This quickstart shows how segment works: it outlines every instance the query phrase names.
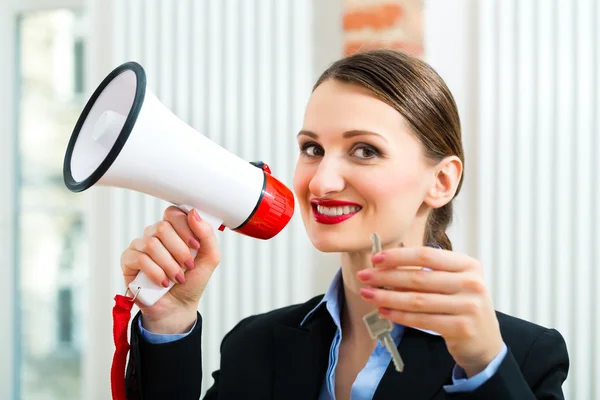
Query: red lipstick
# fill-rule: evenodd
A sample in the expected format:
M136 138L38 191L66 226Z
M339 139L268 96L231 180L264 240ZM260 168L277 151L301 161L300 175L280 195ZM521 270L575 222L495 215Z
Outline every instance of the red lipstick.
M313 213L315 221L319 223L331 225L340 223L350 218L359 212L362 207L359 204L347 201L339 200L317 199L312 199L311 204L313 209ZM332 207L344 207L346 206L351 207L355 210L341 215L326 215L319 212L319 206L331 208Z

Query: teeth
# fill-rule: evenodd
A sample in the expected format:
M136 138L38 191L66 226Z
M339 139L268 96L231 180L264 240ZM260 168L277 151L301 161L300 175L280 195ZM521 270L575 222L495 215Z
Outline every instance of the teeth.
M317 207L317 211L321 214L329 216L339 216L348 214L358 212L361 208L357 206L350 206L330 207L326 207L319 205Z

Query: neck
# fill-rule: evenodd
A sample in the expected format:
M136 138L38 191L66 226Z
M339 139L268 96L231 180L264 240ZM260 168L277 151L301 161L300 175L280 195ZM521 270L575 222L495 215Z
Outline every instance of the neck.
M345 300L341 312L341 321L343 336L344 340L364 342L371 340L369 335L364 325L362 317L376 308L374 306L364 301L360 295L360 289L366 286L358 280L356 274L361 270L365 268L371 268L370 260L370 253L360 258L364 261L359 263L355 258L359 255L350 255L346 253L342 255L342 267L343 287Z
M377 308L364 301L360 295L360 289L367 286L362 283L357 277L357 273L362 269L373 268L370 260L372 255L370 249L361 251L341 253L341 262L343 282L343 287L345 300L341 312L341 322L344 341L349 341L363 343L373 342L369 334L364 325L363 316ZM404 246L422 246L422 239L412 239L414 238L423 238L423 232L416 235L410 235L403 243ZM401 243L384 244L383 249L388 248L399 247Z

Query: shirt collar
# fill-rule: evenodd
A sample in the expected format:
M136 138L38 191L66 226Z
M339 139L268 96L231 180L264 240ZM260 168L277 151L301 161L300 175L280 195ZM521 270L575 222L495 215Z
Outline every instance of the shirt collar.
M325 294L321 300L305 317L300 324L301 326L312 317L315 312L324 305L338 328L341 328L340 313L341 303L343 299L342 280L341 268L339 268L335 274Z
M341 306L344 300L344 294L342 289L343 285L343 279L340 267L335 274L325 294L321 300L304 318L300 324L302 326L313 316L315 312L323 306L325 306L331 317L338 328L341 329L341 323L340 318L341 310ZM434 331L417 328L414 328L433 335L440 336L440 334ZM441 248L439 245L430 243L425 244L432 247Z

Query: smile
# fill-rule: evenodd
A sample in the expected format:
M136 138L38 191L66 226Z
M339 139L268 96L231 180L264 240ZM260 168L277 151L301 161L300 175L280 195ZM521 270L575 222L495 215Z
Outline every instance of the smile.
M312 201L311 201L314 217L316 222L324 224L335 224L340 223L350 218L359 212L363 208L355 203L343 202L344 201L323 200L317 199Z
M318 213L322 214L326 216L340 216L358 212L361 208L357 206L353 206L327 207L318 205L317 208Z

